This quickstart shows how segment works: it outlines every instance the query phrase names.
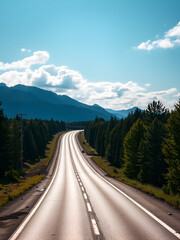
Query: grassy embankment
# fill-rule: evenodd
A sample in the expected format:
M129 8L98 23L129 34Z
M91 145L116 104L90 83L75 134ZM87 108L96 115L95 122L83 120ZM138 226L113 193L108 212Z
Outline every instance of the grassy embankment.
M136 188L143 191L160 199L178 208L180 208L180 197L179 195L167 194L160 188L158 188L148 184L142 184L141 182L127 178L123 172L122 169L111 166L109 162L104 158L100 157L94 149L90 146L89 145L84 137L84 132L81 132L78 137L83 147L87 153L87 154L91 155L95 155L96 156L92 156L93 161L98 165L110 175L116 179L120 181Z
M13 200L15 198L39 182L45 177L42 173L44 170L48 165L53 155L54 149L55 151L56 144L58 137L63 133L59 133L54 135L52 141L51 141L47 144L45 153L45 157L35 164L33 165L29 165L28 163L29 168L26 172L26 176L25 178L21 178L15 183L11 183L6 180L3 179L0 183L0 206L1 206L9 201Z

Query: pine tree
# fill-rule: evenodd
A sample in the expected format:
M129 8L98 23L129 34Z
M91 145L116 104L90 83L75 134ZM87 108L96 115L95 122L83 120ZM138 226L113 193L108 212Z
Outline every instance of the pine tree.
M117 124L115 126L111 131L109 135L109 144L107 146L105 155L107 159L111 164L111 165L115 165L115 157L117 146L117 142L118 134L120 134L121 125L123 120L121 121Z
M117 123L117 119L112 117L111 118L111 119L108 123L108 124L105 135L105 149L107 147L109 143L110 133Z
M108 125L105 125L105 126L102 130L100 141L100 154L103 158L105 155L105 140L106 126Z
M7 172L9 165L8 147L9 137L8 126L8 122L7 118L4 117L3 110L4 109L0 108L0 176L3 176L6 170ZM0 102L0 107L2 104L0 100Z
M105 143L105 139L104 132L106 128L106 123L104 122L98 122L100 123L96 124L96 128L95 141L95 148L98 153L102 156L101 154L101 150L102 152L105 150L103 150Z
M66 130L66 126L65 122L61 121L60 125L60 129L59 130L61 131L65 131ZM59 129L55 130L57 131Z
M34 163L35 161L35 160L39 159L37 148L37 147L34 140L34 136L32 132L32 129L30 123L27 123L24 128L24 135L23 139L24 143L23 146L24 150L23 148L23 153L24 161L31 162L29 163Z
M167 161L168 167L168 172L166 175L168 183L169 190L173 192L174 193L180 193L180 99L177 105L175 105L175 109L171 114L167 122L167 123L166 127L168 132L168 136L164 141L163 146L163 150L162 148L165 158L166 163Z
M160 122L166 123L167 120L169 116L169 110L164 107L166 106L163 106L162 102L158 101L159 102L154 101L151 103L149 103L147 109L145 110L144 121L147 125L151 123L152 122L154 118L158 118L158 120L162 121Z
M123 161L124 159L124 163L123 170L124 168L124 173L130 178L136 179L139 172L138 157L138 151L140 143L141 140L145 132L145 127L143 123L139 118L132 126L129 131L126 135L124 139L124 156Z
M20 169L21 153L21 140L20 125L17 119L12 119L9 129L9 158L10 156L9 165L9 169L13 169L18 170Z
M162 143L163 139L165 136L165 128L163 124L156 118L155 118L148 128L144 135L144 136L141 141L139 149L139 156L138 158L140 167L140 171L138 175L138 179L143 182L149 183L157 186L161 186L165 183L164 174L166 173L167 165L165 161L164 162L164 157L162 151Z

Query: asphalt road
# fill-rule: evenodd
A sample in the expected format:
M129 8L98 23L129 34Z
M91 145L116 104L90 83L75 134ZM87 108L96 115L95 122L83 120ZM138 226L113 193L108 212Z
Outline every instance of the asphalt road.
M80 240L93 239L122 240L155 240L178 239L180 230L179 225L180 215L178 210L172 209L170 206L164 205L158 201L156 207L153 198L149 197L143 197L138 191L134 191L125 185L119 185L113 180L103 176L104 173L99 170L95 171L93 165L90 165L79 148L76 138L77 131L66 133L61 141L61 145L58 157L57 168L50 184L35 206L25 220L15 232L10 239L31 240L47 240L56 239L71 240L75 239ZM167 211L173 211L173 217L170 219ZM153 209L157 211L151 211L152 204L148 205L147 201L151 201L152 198Z

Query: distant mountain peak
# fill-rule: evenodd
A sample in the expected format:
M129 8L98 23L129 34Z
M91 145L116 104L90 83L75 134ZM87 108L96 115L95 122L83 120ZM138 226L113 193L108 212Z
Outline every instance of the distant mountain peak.
M0 86L2 87L6 87L8 86L4 83L0 83Z
M4 88L5 84L0 84L0 100L3 104L4 113L10 118L15 117L18 112L27 112L27 118L36 118L47 119L62 120L67 122L78 121L87 121L94 120L96 116L106 119L104 120L109 120L111 116L107 111L99 106L94 107L80 102L68 96L64 95L57 95L56 93L33 86L27 86L19 84L13 87L8 87Z
M105 109L97 104L95 104L92 106L82 103L66 95L59 95L51 91L42 89L34 86L27 86L20 84L16 85L13 87L7 87L5 83L0 83L0 100L3 104L3 108L6 115L11 118L15 117L18 112L26 112L28 118L36 118L47 119L62 120L67 122L78 121L85 121L94 120L96 117L105 119L106 120L110 120L111 116L115 117L115 116L119 119L125 118L130 112L134 112L138 107L134 107L130 109L117 111L110 109Z
M129 113L133 112L133 114L138 107L131 107L133 108L120 110L106 109L107 113L108 112L115 115L117 118L121 119L122 118L126 118L127 117Z
M100 105L96 104L92 105L94 107L103 109L102 108Z

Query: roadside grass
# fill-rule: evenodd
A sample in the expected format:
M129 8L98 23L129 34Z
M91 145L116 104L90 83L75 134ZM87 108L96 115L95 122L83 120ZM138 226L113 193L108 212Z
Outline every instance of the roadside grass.
M18 183L11 183L4 185L0 184L0 206L1 206L8 202L12 200L36 184L44 178L44 175L36 175L38 176L29 177L25 179L20 179Z
M88 155L98 155L98 154L95 149L92 148L86 140L84 136L84 132L82 131L78 134L78 138L82 146Z
M100 167L105 171L111 176L120 181L124 183L134 187L151 195L155 196L155 197L164 201L178 208L180 208L180 196L179 194L175 195L171 194L166 194L161 188L155 187L149 184L144 184L136 180L131 179L127 178L125 174L123 173L122 169L111 166L109 162L104 158L100 157L96 152L95 149L94 151L96 154L96 156L92 156L92 160ZM78 137L83 147L87 153L87 154L92 155L91 152L93 152L92 146L91 148L84 137L84 132L81 132Z
M48 165L50 161L53 156L55 149L58 138L63 134L64 134L64 132L60 132L60 133L55 134L53 139L47 144L47 149L46 147L45 156L47 156L43 159L41 160L44 161L44 165L47 166L48 166Z
M53 155L56 146L56 142L57 142L59 136L63 134L65 132L61 132L54 135L52 141L51 141L47 144L45 153L45 157L35 164L33 165L28 164L29 169L26 170L26 177L24 178L19 178L18 182L14 183L11 183L6 180L2 179L0 182L0 206L1 206L8 202L12 200L29 189L34 185L41 181L45 176L42 174L40 174L42 167L47 167Z
M30 164L28 164L29 169L26 170L26 173L30 175L34 172L35 173L39 172L43 166L46 167L47 167L53 155L56 145L57 139L65 132L62 132L58 133L54 135L52 140L50 141L49 142L46 146L46 148L44 158L40 159L37 163L32 165Z

